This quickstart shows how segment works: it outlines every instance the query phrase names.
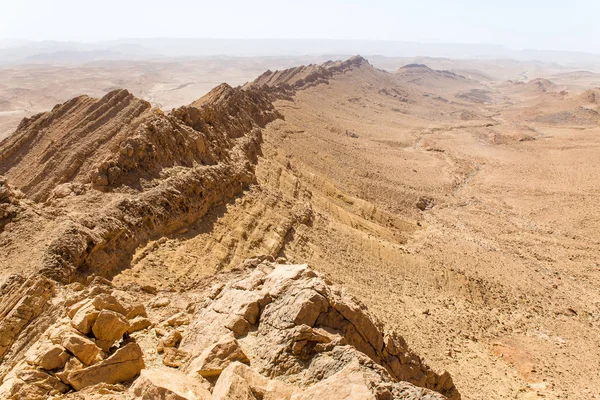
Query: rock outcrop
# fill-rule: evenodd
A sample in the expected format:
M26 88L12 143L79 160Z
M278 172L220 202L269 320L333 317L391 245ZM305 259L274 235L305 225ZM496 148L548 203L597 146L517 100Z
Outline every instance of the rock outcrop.
M193 284L183 295L197 300L175 314L166 306L148 310L143 304L132 300L136 294L112 288L108 282L96 280L83 290L74 292L64 289L61 296L66 296L62 306L53 310L57 322L46 329L29 349L26 361L18 362L3 375L0 388L2 398L36 399L63 393L66 397L89 398L101 387L109 387L112 398L239 399L423 399L461 398L448 375L435 373L414 354L399 335L385 330L363 305L345 291L304 265L282 265L250 258L236 273L216 277L221 283L201 289ZM140 296L148 306L157 304L157 298L169 299L165 304L177 301L179 294L166 292L159 295L147 294ZM147 318L152 325L130 333L131 319ZM159 354L149 346L156 342Z
M321 84L327 84L328 80L335 75L344 73L354 68L359 68L363 66L370 65L368 61L360 56L355 56L345 61L328 62L321 65L317 65L313 64L274 72L269 70L264 73L252 82L246 84L244 88L248 89L257 88L269 88L280 93L284 93L291 94L295 91L304 89Z

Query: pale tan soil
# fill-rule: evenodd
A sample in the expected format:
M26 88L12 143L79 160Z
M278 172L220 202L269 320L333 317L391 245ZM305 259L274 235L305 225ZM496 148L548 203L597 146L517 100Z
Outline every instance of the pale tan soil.
M600 262L600 220L597 207L600 184L600 125L596 114L600 105L582 90L595 88L595 76L573 78L563 74L550 82L517 83L451 76L431 70L384 72L363 63L329 77L326 83L306 85L289 97L283 96L273 103L283 117L267 124L256 168L256 183L210 210L206 216L180 230L142 242L124 269L112 281L123 288L133 283L178 288L195 279L210 279L211 274L234 267L248 257L263 254L286 257L289 262L307 263L354 293L387 325L402 333L412 348L437 370L447 369L465 399L600 398ZM57 217L41 213L30 217L36 228L3 236L5 252L4 273L14 272L21 253L32 243L48 241L48 221ZM107 197L86 194L86 203L73 196L59 201L53 213L80 215ZM127 192L109 195L117 199Z

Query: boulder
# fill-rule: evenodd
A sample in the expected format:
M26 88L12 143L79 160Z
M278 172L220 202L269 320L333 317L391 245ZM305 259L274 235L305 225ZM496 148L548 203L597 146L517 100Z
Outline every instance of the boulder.
M0 358L4 355L20 332L33 320L41 314L48 301L55 291L54 283L47 278L42 276L25 280L22 276L15 275L2 286L7 294L2 297L2 307L0 322Z
M182 339L182 334L177 330L173 330L164 336L161 340L162 342L164 347L177 347L181 341Z
M177 327L183 325L188 325L190 324L190 320L187 314L180 312L167 319L166 323L168 326Z
M231 399L242 400L259 400L253 394L249 383L240 376L235 374L231 374L225 379L219 379L212 393L212 400L227 400Z
M191 377L181 372L173 370L152 370L144 369L130 389L130 393L134 395L136 399L147 400L211 400L211 394L207 388L201 384L197 378Z
M142 316L136 316L136 317L132 319L129 321L130 325L129 329L126 332L130 334L147 328L152 326L152 322L147 318Z
M49 370L56 370L64 367L70 356L64 347L49 343L44 345L32 356L27 360L30 364L41 367L42 369Z
M340 371L333 375L307 388L301 392L292 395L290 400L310 400L314 399L333 400L341 399L352 400L404 399L409 400L442 400L446 398L440 394L430 390L414 386L405 382L393 382L377 372L377 368L374 370L366 367L355 358Z
M0 387L0 398L14 400L39 400L58 397L69 390L69 387L52 375L39 370L29 369L19 370L13 377L4 380L3 384Z
M141 349L137 343L132 342L119 349L112 355L106 359L96 364L69 374L68 379L72 386L77 390L103 382L111 384L129 381L139 374L144 367L143 354Z
M181 367L185 361L189 358L189 354L186 352L173 347L164 348L163 364L168 367L177 368Z
M72 316L71 325L80 332L85 335L90 334L93 326L100 312L93 306L91 302L86 303L77 309L77 310Z
M128 313L125 307L115 296L108 294L101 294L94 299L92 303L95 308L99 311L107 310L116 312L124 316Z
M99 314L93 326L92 330L97 342L96 342L103 350L107 351L115 341L120 340L130 327L129 323L122 314L108 310L102 310Z
M293 394L299 391L300 389L283 382L266 378L253 370L247 365L237 362L233 362L222 372L217 381L213 390L213 400L240 398L245 399L278 400L289 400Z
M100 360L100 355L101 349L91 340L75 333L68 333L63 336L61 344L65 348L82 362L87 365L90 365Z
M189 370L198 374L203 377L212 377L220 375L223 370L231 363L237 361L243 363L250 363L249 359L239 345L238 341L232 336L227 335L222 338L217 343L203 351L201 355L192 361L190 364Z
M64 383L68 385L71 385L69 381L69 375L75 371L80 370L86 367L79 359L75 357L71 357L66 363L62 371L56 373L55 376L59 379Z
M135 303L133 304L132 304L127 307L125 316L129 319L132 319L138 317L142 317L146 318L148 317L146 309L144 305L140 303Z

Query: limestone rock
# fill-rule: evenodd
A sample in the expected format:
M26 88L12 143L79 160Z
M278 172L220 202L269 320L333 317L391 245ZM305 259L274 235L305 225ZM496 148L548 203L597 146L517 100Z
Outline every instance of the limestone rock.
M153 370L143 369L130 390L136 399L147 400L211 400L211 394L209 390L199 382L197 378L190 377L181 372L173 370Z
M281 400L289 400L293 394L300 391L300 389L280 381L275 380L271 380L259 374L246 365L238 362L233 362L222 372L214 387L213 396L214 400L239 398L244 399Z
M55 289L53 284L50 280L42 276L28 279L15 275L2 286L2 311L0 321L0 359L8 349L22 329L26 326L41 313L48 300L53 294Z
M367 373L367 383L358 383L357 394L363 389L370 390L375 381L382 382L382 393L398 391L401 385L408 392L418 390L417 386L437 391L451 399L458 400L460 396L447 373L437 374L421 361L398 335L386 333L381 323L357 300L304 265L279 265L263 262L247 267L250 269L220 288L196 313L185 333L180 349L197 356L182 367L184 371L208 377L220 375L235 360L232 356L239 345L245 355L251 355L249 362L253 370L270 378L294 376L294 382L303 388L338 374L355 359L360 360L360 373L355 371L349 375L339 375L337 379L351 380ZM243 382L237 377L229 377L240 392L244 396ZM215 338L224 337L225 341L215 342ZM369 395L380 396L375 391Z
M189 355L187 352L177 349L173 347L164 348L163 364L168 367L177 368L181 367L188 358L189 360Z
M146 309L144 305L140 303L136 303L132 304L127 307L125 316L129 319L132 319L138 317L146 318L148 317Z
M47 344L42 346L42 348L37 351L35 355L27 360L30 364L38 366L46 370L54 370L62 368L70 357L65 348L59 345Z
M166 324L173 327L177 327L183 325L189 325L190 321L189 317L184 313L180 312L167 319Z
M231 336L225 336L214 345L208 348L197 358L191 362L189 369L203 377L210 377L217 376L231 363L236 361L246 363L250 362L246 354L244 353L236 339Z
M122 314L105 309L100 312L93 326L92 330L99 346L106 351L111 347L114 342L122 338L130 327L129 323Z
M82 369L86 367L79 359L75 357L71 357L66 363L62 371L56 373L55 376L61 380L64 384L71 385L69 379L69 375L74 372Z
M106 359L96 364L78 371L69 374L68 379L72 386L77 390L103 382L111 384L123 382L133 379L145 366L144 364L142 351L137 343L130 343L119 349L112 355Z
M94 299L92 303L95 308L99 311L107 310L115 312L125 316L128 313L125 307L115 296L107 294L101 294Z
M99 313L91 303L89 302L85 304L78 308L71 318L71 325L84 335L88 335L91 331L94 324L99 314Z
M22 369L12 376L4 380L0 388L0 398L14 400L40 400L50 398L54 396L59 396L69 390L69 387L52 375L42 371L33 369Z
M152 322L147 318L142 316L136 316L136 317L132 319L129 321L130 325L129 329L126 332L130 334L147 328L152 326Z
M92 363L99 361L99 356L101 349L91 340L86 337L73 333L68 333L62 339L62 346L65 348L86 365L94 364Z
M182 334L177 330L173 330L164 336L161 340L165 348L166 347L177 347L181 341L182 339Z
M292 395L290 400L310 400L314 399L333 400L341 399L352 400L402 399L413 400L442 400L445 398L438 393L425 389L402 383L387 382L374 372L361 367L357 359L353 359L344 369L330 377L321 381L299 393Z

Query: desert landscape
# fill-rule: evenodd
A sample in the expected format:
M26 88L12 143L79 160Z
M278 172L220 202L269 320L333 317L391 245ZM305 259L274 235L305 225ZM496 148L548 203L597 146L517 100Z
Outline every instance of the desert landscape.
M597 200L600 189L600 70L553 63L425 57L291 56L105 61L71 64L0 65L0 294L0 397L10 399L461 399L600 399L600 220Z

